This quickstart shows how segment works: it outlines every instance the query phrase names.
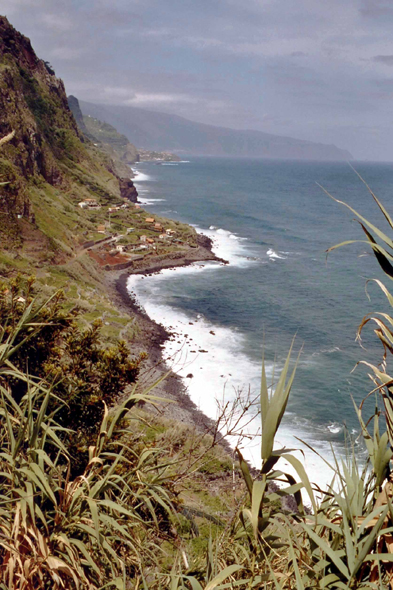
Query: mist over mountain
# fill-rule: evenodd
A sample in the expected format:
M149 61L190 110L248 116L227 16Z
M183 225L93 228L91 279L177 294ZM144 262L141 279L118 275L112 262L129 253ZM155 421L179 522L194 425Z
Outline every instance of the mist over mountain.
M254 157L276 159L323 160L351 160L352 156L349 152L332 145L312 142L250 130L237 130L198 123L176 115L146 110L129 106L101 105L80 101L80 106L84 115L95 117L114 126L134 144L142 148L153 150L169 150L181 154L212 156L245 157Z

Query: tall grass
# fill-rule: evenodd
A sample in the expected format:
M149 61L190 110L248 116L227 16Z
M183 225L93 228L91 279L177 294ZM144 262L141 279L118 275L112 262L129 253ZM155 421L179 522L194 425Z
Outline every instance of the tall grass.
M355 408L367 453L366 463L360 467L353 447L349 447L346 459L335 458L330 467L332 474L332 484L324 490L312 483L299 460L287 449L275 449L274 440L287 403L294 378L295 367L289 375L290 352L276 384L267 385L264 366L262 366L261 401L261 468L257 477L253 477L239 450L238 455L243 476L248 492L248 500L239 509L238 515L227 534L218 538L207 556L206 564L198 576L204 576L204 588L296 588L300 590L312 588L369 589L393 588L393 480L390 469L393 439L393 378L388 371L389 355L393 353L393 314L382 311L363 317L358 330L358 339L367 324L373 323L375 333L383 345L383 355L379 365L364 363L369 369L376 401L374 416L363 416L363 403ZM393 279L393 240L349 206L342 203L354 213L379 264L389 279ZM172 588L203 588L198 580L179 570L173 573ZM277 508L276 500L287 495L293 495L297 503L297 511L289 513ZM282 457L297 471L297 479L277 468L277 461ZM393 229L393 220L372 191L367 187L391 229ZM387 298L389 305L393 307L393 297L381 280L374 280ZM305 510L303 496L305 491L311 505ZM352 242L344 242L328 250L332 250ZM277 491L271 483L279 483L282 487ZM380 408L378 395L382 398L383 413Z
M17 369L11 362L20 345L15 345L19 332L31 333L43 326L34 326L34 301L28 307L19 322L0 346L0 587L4 589L69 588L99 588L106 584L118 588L126 588L126 579L146 576L150 566L154 566L160 549L157 543L157 533L169 519L173 509L171 492L164 480L165 470L158 466L156 459L161 449L143 450L138 454L128 447L124 418L131 408L147 398L134 391L111 415L106 408L96 441L89 449L89 456L82 474L72 480L71 467L73 459L63 441L65 428L58 425L56 417L61 401L54 405L50 403L54 394L49 384ZM10 379L23 381L27 386L27 392L18 404L6 383Z
M345 460L335 458L331 465L332 485L323 491L312 482L293 450L275 448L275 437L284 414L295 377L296 362L291 369L291 348L278 379L268 384L263 362L260 395L261 439L261 464L257 475L249 468L240 451L235 449L248 498L239 503L236 514L216 536L209 539L204 563L189 565L186 547L173 530L178 504L175 482L180 479L185 486L184 473L176 474L176 463L165 457L166 450L157 445L131 445L129 413L139 402L154 401L149 390L137 395L135 387L121 405L109 411L105 403L102 421L78 476L73 476L72 466L75 459L68 444L70 430L58 419L67 402L56 396L53 384L29 373L13 362L21 348L49 325L40 312L50 301L40 307L33 301L23 301L23 312L4 319L0 335L0 590L68 589L95 590L106 588L221 590L233 588L299 589L376 589L393 588L393 479L390 472L393 440L393 378L388 371L388 358L393 352L393 316L384 311L366 316L359 325L358 338L369 323L384 347L380 365L367 363L376 398L381 395L384 411L380 411L378 401L371 419L363 415L363 405L355 407L368 456L362 469L352 448ZM378 262L388 278L393 280L393 239L344 203L356 216ZM164 543L170 544L171 571L160 569ZM393 220L375 195L368 189L391 229ZM297 509L289 512L279 500L293 496ZM9 384L22 383L23 396L17 401ZM393 307L393 296L380 280L375 281ZM280 468L280 458L290 464L296 477ZM13 140L11 133L0 144Z

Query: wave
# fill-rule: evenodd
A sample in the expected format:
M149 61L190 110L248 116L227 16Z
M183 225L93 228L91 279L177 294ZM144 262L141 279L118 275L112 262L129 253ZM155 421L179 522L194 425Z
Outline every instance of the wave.
M229 230L210 225L208 230L202 229L195 225L194 226L198 232L208 236L212 241L213 245L212 250L217 256L226 260L232 265L237 266L246 266L260 260L255 256L249 244L244 243L248 239L237 235Z
M190 275L219 268L213 263L195 263L191 266L174 269L165 269L158 274L145 277L130 275L127 289L135 295L150 317L165 327L173 336L163 345L163 357L171 367L182 379L192 400L200 410L212 419L216 419L225 403L230 402L239 394L245 396L250 391L251 398L259 396L261 363L252 359L244 352L246 341L245 336L234 328L225 327L211 322L201 313L185 312L165 302L165 283L172 285L177 276ZM308 472L313 474L313 481L317 481L321 486L330 483L332 475L323 460L293 437L306 440L321 455L333 464L333 458L330 447L330 437L335 438L342 426L336 423L321 427L321 433L311 422L287 412L276 438L276 447L301 448L304 454L298 453L299 459L306 464ZM243 454L255 467L260 468L260 439L252 435L249 440L245 438L241 444ZM253 434L259 430L259 417L249 427L244 426L244 434ZM290 466L281 461L280 468L295 475ZM240 441L235 437L228 441L235 446ZM268 380L272 372L272 365L267 365ZM187 296L182 289L182 297Z
M142 205L151 205L157 202L163 202L167 200L165 199L156 198L152 198L140 197L138 194L138 199Z
M135 175L135 176L133 180L134 183L144 182L147 181L151 181L152 179L152 177L145 173L135 169L133 170Z
M333 434L337 434L343 431L344 427L343 425L336 422L333 422L326 427L329 432Z
M324 349L319 350L321 351L316 351L312 353L311 357L319 356L323 354L329 354L338 352L342 352L341 348L338 346L333 346L335 347Z
M278 259L286 259L286 256L283 256L278 254L271 248L269 248L266 253L271 260Z

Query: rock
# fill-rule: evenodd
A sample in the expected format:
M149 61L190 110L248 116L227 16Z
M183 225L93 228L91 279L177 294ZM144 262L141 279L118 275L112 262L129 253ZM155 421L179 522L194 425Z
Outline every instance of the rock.
M120 194L123 199L126 199L134 203L138 202L137 201L138 193L134 185L133 181L128 178L120 178L119 181Z

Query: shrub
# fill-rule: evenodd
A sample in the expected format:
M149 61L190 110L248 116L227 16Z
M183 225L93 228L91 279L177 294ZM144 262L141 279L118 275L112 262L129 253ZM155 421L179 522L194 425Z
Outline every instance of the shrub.
M13 366L20 371L28 373L51 384L54 395L51 399L51 410L57 410L57 422L71 431L67 435L75 451L87 455L90 438L97 433L104 411L104 403L111 406L123 394L126 387L136 381L143 354L134 359L130 358L130 351L122 340L112 347L105 347L100 339L101 324L97 322L83 331L77 325L78 310L65 313L62 308L64 297L60 291L44 304L38 304L34 299L34 282L32 278L26 282L19 278L9 283L4 283L0 290L0 343L7 343L11 338L15 348L12 359ZM4 377L14 399L19 402L27 392L28 386L27 382L20 379L16 379L12 376ZM77 468L78 462L74 460L73 469Z

